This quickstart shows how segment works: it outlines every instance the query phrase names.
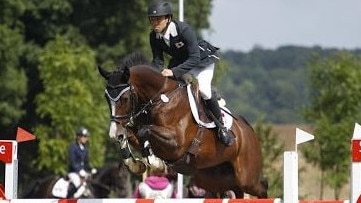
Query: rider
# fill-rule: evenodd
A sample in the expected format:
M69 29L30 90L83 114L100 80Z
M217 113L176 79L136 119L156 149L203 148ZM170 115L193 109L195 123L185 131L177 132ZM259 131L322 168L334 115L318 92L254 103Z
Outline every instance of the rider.
M95 170L97 169L92 169L89 163L89 154L88 149L86 145L88 141L89 132L85 127L80 127L76 132L76 141L69 146L69 172L68 176L71 182L68 195L69 199L71 197L78 198L83 195L86 189L86 184L85 179L92 173L96 173Z
M199 88L202 97L208 109L212 112L214 120L218 127L218 136L223 143L227 146L231 146L234 141L234 137L229 135L226 128L224 126L224 122L221 115L221 111L218 103L216 97L212 96L211 85L215 66L215 62L219 60L217 52L218 48L214 47L206 41L199 38L191 26L183 22L173 20L173 16L171 6L169 2L162 1L150 4L148 8L148 15L149 21L152 27L149 38L153 56L152 66L162 70L164 63L164 52L171 56L168 67L164 68L161 72L164 77L173 77L178 80L189 80L184 76L192 75L198 80Z

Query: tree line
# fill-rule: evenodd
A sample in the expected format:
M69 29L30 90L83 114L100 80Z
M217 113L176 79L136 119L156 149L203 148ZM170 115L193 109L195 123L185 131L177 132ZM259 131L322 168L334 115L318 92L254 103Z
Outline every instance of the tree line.
M309 75L307 71L307 66L317 58L323 58L332 57L342 52L359 55L361 50L348 50L328 49L320 47L283 46L274 50L262 49L261 47L257 47L247 53L228 50L222 52L222 58L227 62L218 82L217 85L223 97L228 101L227 103L237 114L242 115L254 123L259 118L264 117L265 121L278 124L297 123L305 123L306 121L302 114L302 112L310 100L309 83Z

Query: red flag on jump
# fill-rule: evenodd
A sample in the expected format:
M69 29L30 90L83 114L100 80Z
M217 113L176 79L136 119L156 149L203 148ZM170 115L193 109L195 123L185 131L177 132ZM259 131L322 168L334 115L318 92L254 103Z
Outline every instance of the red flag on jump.
M30 133L19 127L17 129L17 133L16 140L17 142L21 142L28 141L36 139L36 137Z

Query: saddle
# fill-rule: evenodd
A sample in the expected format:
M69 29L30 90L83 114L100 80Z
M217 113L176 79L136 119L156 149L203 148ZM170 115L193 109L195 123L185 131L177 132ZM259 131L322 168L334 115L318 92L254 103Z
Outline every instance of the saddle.
M65 175L60 177L55 181L55 182L52 189L52 195L57 198L69 198L69 195L73 195L71 191L73 189L78 190L74 187L75 186L70 184L72 184L70 179L69 179L67 175ZM90 192L89 188L85 188L85 191L82 192L82 196L90 196L91 194L91 190ZM72 191L75 192L77 191Z
M216 124L207 117L206 112L207 110L201 98L200 93L198 86L199 85L194 85L188 84L187 87L187 92L190 106L193 117L199 126L201 126L207 128L215 128ZM225 127L229 130L231 127L233 122L233 118L229 109L228 109L224 106L225 104L224 100L218 100L218 101L220 105L223 118Z
M216 124L207 117L206 111L208 111L205 106L203 101L201 99L200 93L198 85L192 84L187 84L187 92L190 106L193 117L197 123L200 127L191 144L182 158L172 163L167 164L176 171L182 171L184 175L190 174L196 169L191 163L192 158L196 157L199 151L199 145L203 138L204 130L207 128L216 128ZM233 119L230 111L224 106L220 105L223 118L225 126L228 130L232 127Z

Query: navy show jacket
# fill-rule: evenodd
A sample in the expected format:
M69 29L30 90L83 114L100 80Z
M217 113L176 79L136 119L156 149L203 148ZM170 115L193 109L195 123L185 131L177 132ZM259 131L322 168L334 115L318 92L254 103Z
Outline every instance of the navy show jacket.
M196 67L203 68L219 60L217 51L218 49L206 41L198 37L194 30L190 27L187 23L173 20L171 21L176 24L177 34L175 37L171 35L169 41L170 41L169 46L165 43L163 38L157 37L157 33L151 31L149 38L153 56L152 66L158 69L162 69L164 65L164 57L163 52L171 56L168 66L172 71L176 79L180 79L183 75L192 69Z

